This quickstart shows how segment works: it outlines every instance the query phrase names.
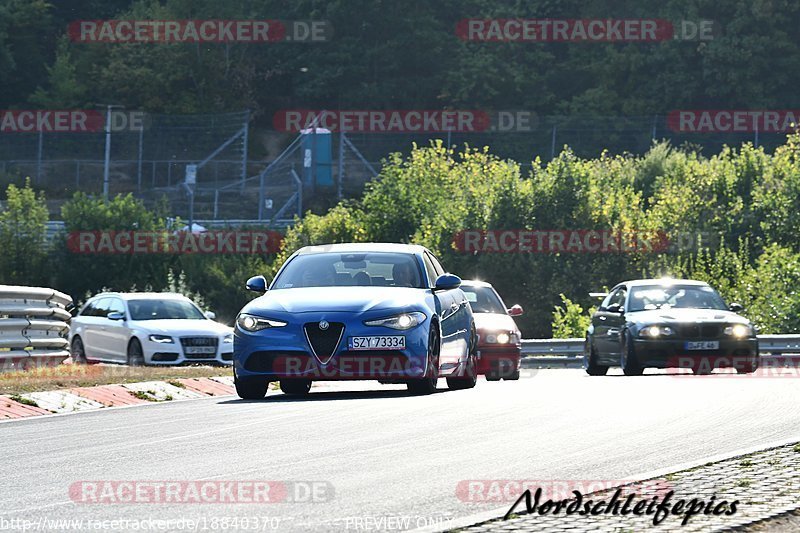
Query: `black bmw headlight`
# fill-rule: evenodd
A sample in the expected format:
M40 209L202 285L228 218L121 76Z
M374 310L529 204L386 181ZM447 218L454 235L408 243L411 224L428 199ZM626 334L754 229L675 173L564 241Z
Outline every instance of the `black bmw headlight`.
M658 325L650 325L644 327L640 329L638 335L643 338L651 338L651 339L674 336L676 333L674 329L670 326Z

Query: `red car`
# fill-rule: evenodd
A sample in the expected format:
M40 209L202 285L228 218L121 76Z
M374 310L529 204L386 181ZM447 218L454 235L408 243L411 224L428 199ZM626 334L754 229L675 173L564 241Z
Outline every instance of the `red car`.
M523 309L518 304L508 309L490 283L473 280L463 280L460 288L465 293L472 308L479 338L478 347L478 374L485 374L487 381L496 381L500 379L513 380L519 379L519 373L521 354L521 333L512 317L522 315Z

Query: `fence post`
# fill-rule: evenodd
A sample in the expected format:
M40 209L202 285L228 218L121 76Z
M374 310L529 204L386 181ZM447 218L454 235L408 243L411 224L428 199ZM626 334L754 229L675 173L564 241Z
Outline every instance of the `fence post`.
M142 177L142 169L143 147L143 135L144 127L141 127L139 131L138 161L137 170L137 180L138 192L141 193Z
M38 140L37 159L36 182L40 184L41 182L41 170L43 151L43 132L44 131L40 130Z
M243 187L247 176L248 147L249 121L249 117L250 111L246 109L245 115L245 119L243 137L243 154L242 158L241 179Z
M259 194L258 199L259 197L258 214L258 219L260 222L263 218L264 200L264 172L259 174Z
M657 134L656 136L657 129L657 125L658 115L655 115L653 120L652 135L652 140L656 142Z
M557 126L555 124L552 129L551 150L551 160L554 159L555 155L556 139Z
M755 124L754 141L755 147L758 148L759 142L759 134L758 125L757 123Z
M338 160L338 179L337 196L340 201L342 199L343 191L344 169L343 161L344 155L344 142L343 138L345 134L343 130L340 133L340 138Z

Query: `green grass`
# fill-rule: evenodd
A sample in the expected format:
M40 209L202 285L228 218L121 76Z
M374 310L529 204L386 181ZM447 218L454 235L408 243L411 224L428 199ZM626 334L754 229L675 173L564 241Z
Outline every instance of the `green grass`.
M155 393L151 391L131 391L131 394L135 397L142 400L153 402L157 402L158 400L150 395Z
M11 394L10 399L18 403L34 407L39 407L36 401L31 399L22 397L18 394Z
M754 463L753 462L753 461L749 459L746 459L740 462L740 466L745 467L752 467Z
M230 368L205 366L153 367L133 367L101 364L91 365L78 365L72 364L21 371L0 372L0 394L18 395L30 392L46 391L78 387L147 381L169 381L184 378L227 376L231 374ZM173 385L179 386L176 381Z
M744 478L737 480L735 484L738 487L748 487L752 485L752 480L748 478Z

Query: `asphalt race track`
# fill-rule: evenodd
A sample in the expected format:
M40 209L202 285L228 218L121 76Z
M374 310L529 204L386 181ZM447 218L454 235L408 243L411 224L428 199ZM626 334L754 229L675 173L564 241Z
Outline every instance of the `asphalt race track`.
M796 373L782 377L664 375L587 377L581 369L529 371L519 382L479 382L474 390L448 392L442 379L439 393L425 397L409 396L404 388L373 383L341 383L312 389L311 396L298 400L272 390L264 401L212 398L0 423L0 442L4 459L0 468L0 519L24 519L52 525L55 520L205 519L207 532L213 519L259 517L258 527L223 528L220 521L216 530L353 530L394 530L431 524L448 525L448 520L506 506L499 502L466 503L455 495L460 480L624 480L641 474L800 435L800 382ZM305 482L291 487L332 486L332 500L311 502L306 491L295 496L300 502L259 504L135 503L74 503L69 487L80 481L204 480Z

